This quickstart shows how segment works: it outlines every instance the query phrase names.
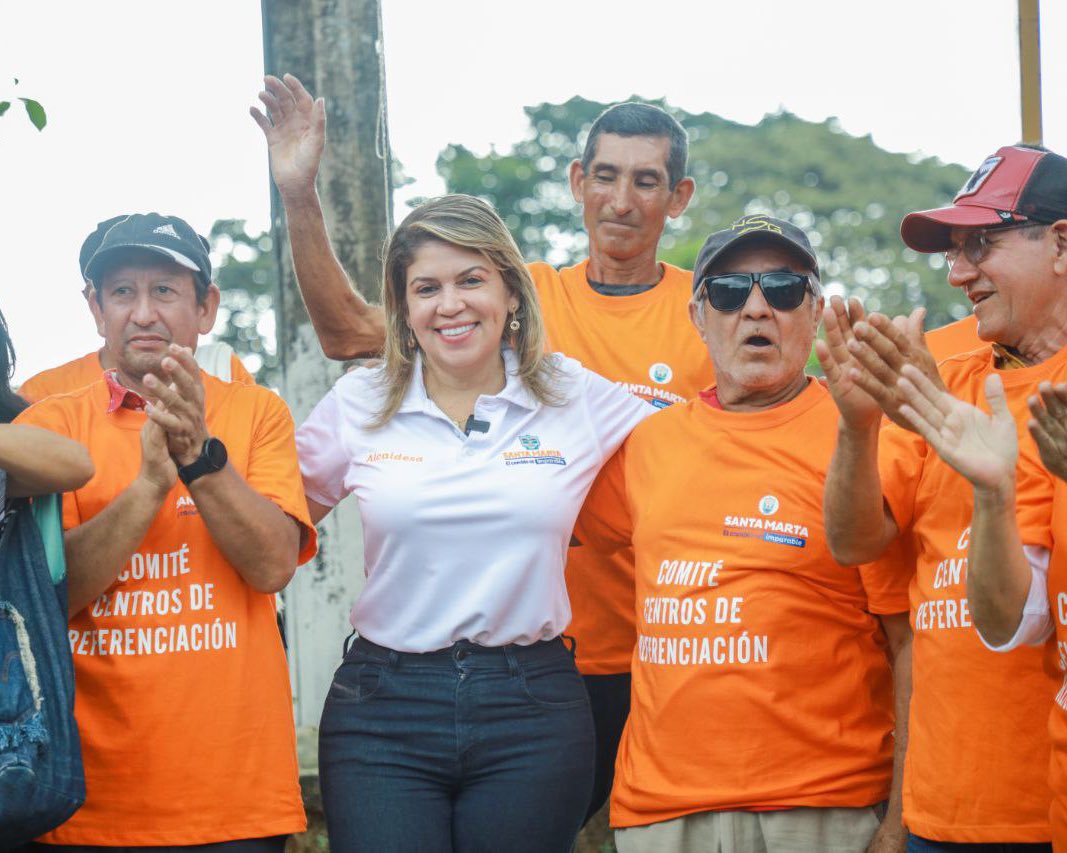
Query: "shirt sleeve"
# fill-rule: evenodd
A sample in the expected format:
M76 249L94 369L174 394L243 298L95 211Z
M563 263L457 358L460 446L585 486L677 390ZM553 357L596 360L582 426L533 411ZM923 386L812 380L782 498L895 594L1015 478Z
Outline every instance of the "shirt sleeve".
M1053 547L1052 515L1053 499L1056 488L1054 476L1041 463L1032 439L1024 434L1016 472L1016 519L1021 539L1024 544L1041 546L1048 551Z
M343 426L338 391L335 387L319 402L296 432L296 444L304 486L307 496L318 503L333 508L352 491L346 484L347 476L352 461L341 436Z
M14 423L30 425L46 429L68 438L79 441L84 440L75 434L62 406L55 405L46 400L32 405L15 418ZM74 492L68 494L62 502L62 525L64 530L71 530L84 522L79 507L79 489ZM100 475L99 469L93 478ZM93 463L100 467L95 459Z
M630 546L632 537L632 520L625 488L625 456L627 444L624 444L608 461L601 470L588 495L575 525L574 536L582 545L589 545L606 554Z
M294 438L294 425L287 407L278 395L264 389L254 389L266 402L259 414L255 427L255 434L250 452L246 480L251 488L274 503L301 526L303 535L298 564L306 563L317 551L317 534L310 520L300 474Z
M910 585L915 572L916 559L912 539L907 535L902 535L893 540L878 560L857 567L867 596L869 612L876 615L888 615L910 611Z
M1031 581L1018 628L1012 638L1000 646L990 644L978 629L979 636L985 646L993 651L1002 653L1011 651L1023 645L1041 645L1050 637L1054 629L1047 589L1047 580L1050 552L1045 548L1038 546L1023 546L1031 569Z
M638 423L658 411L652 404L632 394L621 386L587 369L583 369L584 373L586 402L595 434L600 445L603 461L607 461L615 452Z
M929 448L923 438L892 423L882 426L879 438L878 459L879 474L883 497L900 531L910 528L913 519L916 494Z

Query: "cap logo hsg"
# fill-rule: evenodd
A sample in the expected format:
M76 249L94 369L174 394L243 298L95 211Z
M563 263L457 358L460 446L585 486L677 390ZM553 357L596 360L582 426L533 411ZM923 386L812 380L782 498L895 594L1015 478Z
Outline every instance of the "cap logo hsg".
M179 237L173 225L168 223L157 227L153 229L152 233L170 236L178 239Z
M976 193L998 165L1002 162L1003 158L996 156L991 156L984 161L968 179L964 185L957 194L954 200Z
M783 233L781 227L774 223L770 222L767 215L761 214L757 214L739 218L732 224L731 229L742 234L754 231L766 231L779 234Z

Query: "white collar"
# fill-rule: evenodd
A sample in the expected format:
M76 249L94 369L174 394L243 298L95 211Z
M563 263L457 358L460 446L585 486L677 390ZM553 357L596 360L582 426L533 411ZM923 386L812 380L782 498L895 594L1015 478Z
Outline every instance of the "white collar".
M495 395L480 395L490 399L499 399L528 410L534 409L540 404L518 376L518 358L513 349L507 346L502 346L506 381L503 389ZM423 378L423 357L421 351L417 353L411 380L398 412L424 412L436 410L436 406L427 394Z

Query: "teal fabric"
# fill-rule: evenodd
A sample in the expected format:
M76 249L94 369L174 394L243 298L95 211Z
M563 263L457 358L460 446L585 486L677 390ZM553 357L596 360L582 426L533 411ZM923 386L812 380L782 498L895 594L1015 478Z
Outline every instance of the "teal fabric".
M59 493L35 498L32 502L32 512L40 532L53 585L66 577L66 567L63 540L62 517L62 497Z

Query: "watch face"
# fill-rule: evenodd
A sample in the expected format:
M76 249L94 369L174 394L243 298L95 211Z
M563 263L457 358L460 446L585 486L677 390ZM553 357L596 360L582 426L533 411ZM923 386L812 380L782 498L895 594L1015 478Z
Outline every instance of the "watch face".
M217 471L225 467L228 458L226 448L222 441L216 438L212 437L204 445L203 452L212 470Z

